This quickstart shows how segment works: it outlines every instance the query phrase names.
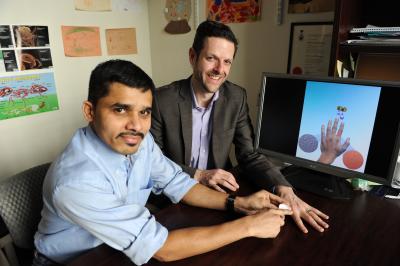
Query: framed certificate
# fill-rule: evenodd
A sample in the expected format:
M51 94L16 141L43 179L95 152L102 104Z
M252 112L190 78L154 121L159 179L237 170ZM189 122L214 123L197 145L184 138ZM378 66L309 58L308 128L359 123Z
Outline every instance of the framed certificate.
M331 53L333 22L312 22L310 23L292 23L291 26L287 72L291 74L302 74L323 76L327 76L329 71L330 55Z

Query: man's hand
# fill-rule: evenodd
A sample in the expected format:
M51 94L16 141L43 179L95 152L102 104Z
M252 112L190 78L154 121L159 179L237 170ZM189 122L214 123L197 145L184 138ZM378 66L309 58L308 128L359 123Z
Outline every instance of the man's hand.
M344 124L345 123L341 122L338 130L338 118L336 118L332 127L332 122L333 121L329 120L326 131L325 130L325 125L321 125L321 146L320 144L321 151L321 155L318 161L326 164L330 164L347 149L350 144L350 140L348 137L342 145L341 141L341 137L344 129Z
M236 181L234 176L231 173L221 169L201 170L197 169L195 173L194 178L202 184L221 192L226 193L220 186L222 186L232 191L236 191L239 187L239 186Z
M304 233L308 233L307 229L304 225L302 219L306 221L313 227L320 232L324 232L323 231L330 226L322 219L329 219L329 216L328 216L317 209L309 205L295 195L292 188L285 186L277 186L276 191L278 195L288 202L293 212L292 217L297 225Z
M243 219L247 220L248 224L249 231L249 235L254 237L263 238L275 238L279 233L281 228L284 224L285 215L290 215L293 213L289 210L265 209L254 215L247 216Z
M267 208L270 209L278 209L278 205L281 203L289 204L288 202L278 196L264 190L261 190L251 195L246 197L238 197L235 199L235 203L234 207L236 211L249 215L257 213Z

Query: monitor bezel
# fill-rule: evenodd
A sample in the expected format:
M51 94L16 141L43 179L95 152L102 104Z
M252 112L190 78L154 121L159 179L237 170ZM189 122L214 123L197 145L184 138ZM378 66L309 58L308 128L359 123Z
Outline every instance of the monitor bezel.
M265 149L259 147L259 143L265 93L267 78L280 78L322 82L330 82L344 84L349 84L376 86L383 86L400 87L400 82L394 81L372 80L368 80L349 78L323 77L304 75L295 75L279 73L262 72L261 85L259 93L255 139L254 145L256 150L261 153L275 158L283 162L313 170L346 179L351 178L359 178L375 182L386 185L391 186L400 148L400 123L398 124L396 139L392 152L390 165L388 173L389 176L377 176L350 170L305 159Z

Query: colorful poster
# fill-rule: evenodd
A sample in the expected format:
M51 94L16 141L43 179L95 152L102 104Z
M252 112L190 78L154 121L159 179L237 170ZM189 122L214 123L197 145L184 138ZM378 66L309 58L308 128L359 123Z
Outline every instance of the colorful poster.
M111 0L74 0L75 8L76 10L83 11L90 11L94 12L99 11L111 11Z
M309 13L328 12L333 12L335 7L335 0L289 0L288 11L288 13Z
M261 16L261 0L207 0L206 13L208 20L218 21L224 23L237 23L255 21L260 20Z
M59 108L55 85L54 77L53 73L40 73L38 74L11 76L0 76L0 120L8 119L23 116L58 110Z
M63 39L64 49L65 56L72 57L101 56L100 38L99 27L73 26L62 26L62 35Z
M117 29L106 29L106 38L108 54L111 55L120 55L135 54L137 53L136 32L136 28L121 28Z

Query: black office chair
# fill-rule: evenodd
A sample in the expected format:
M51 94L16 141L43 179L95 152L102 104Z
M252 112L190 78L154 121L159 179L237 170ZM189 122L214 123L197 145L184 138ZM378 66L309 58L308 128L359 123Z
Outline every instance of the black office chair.
M13 244L22 250L28 250L33 251L34 247L33 238L41 217L40 213L43 205L42 196L42 187L44 178L51 163L47 163L29 169L15 175L0 183L0 215L4 222L9 232L10 233L0 239L0 259L1 265L18 265L23 262L25 258L19 258L19 264L14 251ZM30 257L27 261L31 261Z

